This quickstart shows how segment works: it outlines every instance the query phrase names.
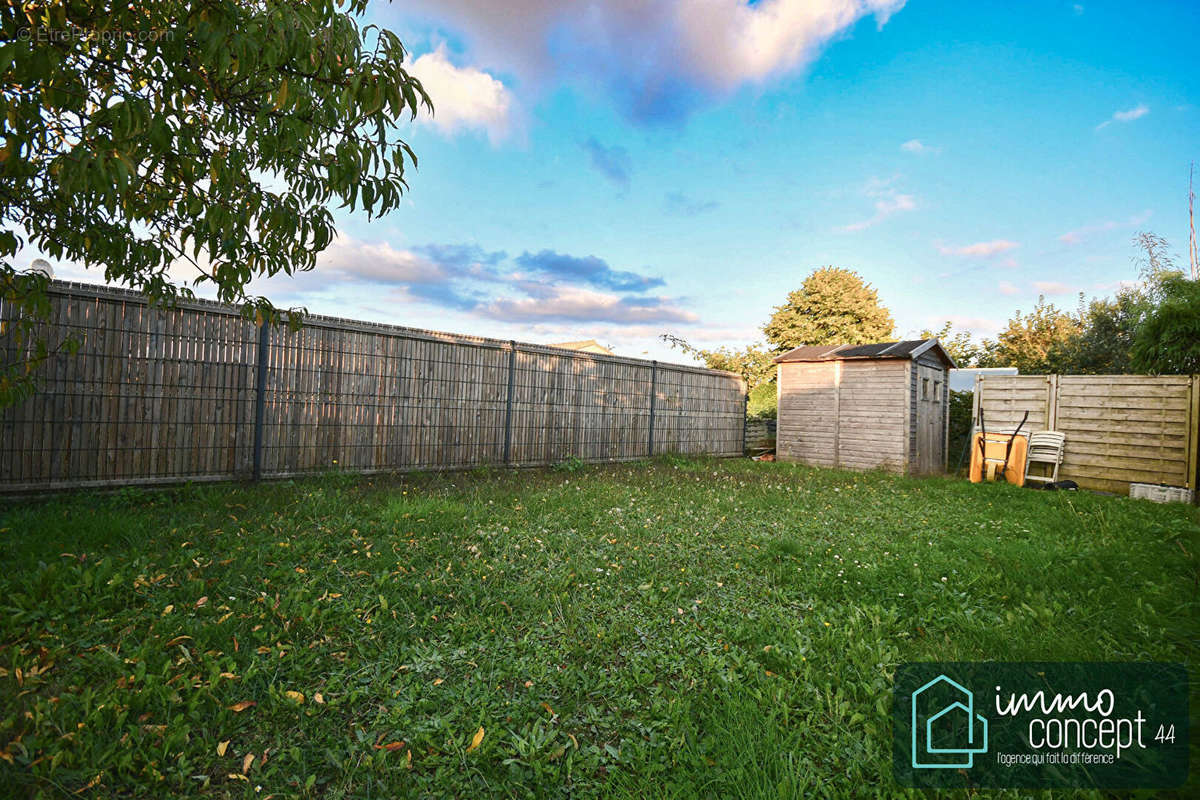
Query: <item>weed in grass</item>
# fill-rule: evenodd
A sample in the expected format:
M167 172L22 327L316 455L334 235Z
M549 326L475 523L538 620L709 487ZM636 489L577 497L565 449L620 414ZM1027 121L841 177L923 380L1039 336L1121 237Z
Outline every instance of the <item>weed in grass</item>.
M586 467L586 463L576 456L572 456L553 465L551 469L556 472L575 473L579 472Z

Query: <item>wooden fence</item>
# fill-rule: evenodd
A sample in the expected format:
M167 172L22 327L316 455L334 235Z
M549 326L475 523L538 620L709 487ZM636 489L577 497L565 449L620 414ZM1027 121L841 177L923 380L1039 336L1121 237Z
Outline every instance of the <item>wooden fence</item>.
M739 377L725 372L490 339L323 317L308 317L301 331L257 326L229 306L200 300L168 309L152 309L139 294L121 289L55 282L51 286L52 319L40 329L52 348L69 337L80 343L78 353L53 355L40 369L38 394L0 413L0 491L286 476L336 468L363 472L458 468L489 464L548 465L574 457L590 462L628 460L666 452L736 456L743 451L744 385ZM3 355L9 360L22 358L9 343ZM0 304L0 320L14 312Z
M745 444L747 453L754 454L767 450L775 450L777 427L777 419L747 419L745 429Z
M1083 487L1126 494L1131 482L1171 485L1195 489L1197 480L1197 453L1200 422L1200 376L1161 376L1113 375L1091 376L1032 375L1028 376L979 376L976 381L974 419L977 430L981 410L988 430L1012 430L1028 410L1025 431L1058 430L1067 435L1060 478L1076 480Z

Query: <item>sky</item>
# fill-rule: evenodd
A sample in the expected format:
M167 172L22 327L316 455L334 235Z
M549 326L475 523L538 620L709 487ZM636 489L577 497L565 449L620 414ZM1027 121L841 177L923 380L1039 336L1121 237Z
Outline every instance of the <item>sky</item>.
M257 284L275 303L338 316L541 343L594 338L623 355L689 361L658 338L670 332L703 347L741 347L760 340L764 321L809 272L826 264L852 269L877 289L903 339L947 320L980 336L992 336L1016 310L1030 310L1039 296L1074 309L1080 292L1100 296L1137 277L1131 236L1151 229L1186 253L1188 162L1200 157L1200 75L1193 58L1200 36L1200 4L1193 2L984 2L913 0L513 0L504 4L448 0L372 5L366 19L396 32L410 51L410 71L424 82L436 109L399 130L420 157L404 205L381 219L337 212L339 238L318 260L316 272ZM58 277L98 281L100 276L60 264Z

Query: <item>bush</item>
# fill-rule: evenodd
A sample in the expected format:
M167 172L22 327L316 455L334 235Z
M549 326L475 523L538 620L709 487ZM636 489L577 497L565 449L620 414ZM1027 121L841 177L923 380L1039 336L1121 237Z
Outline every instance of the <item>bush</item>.
M770 380L757 386L750 390L746 411L747 417L761 419L777 419L777 401L776 380Z
M947 453L947 471L953 471L959 463L959 458L970 434L972 425L973 391L961 391L951 390L949 402L949 445Z

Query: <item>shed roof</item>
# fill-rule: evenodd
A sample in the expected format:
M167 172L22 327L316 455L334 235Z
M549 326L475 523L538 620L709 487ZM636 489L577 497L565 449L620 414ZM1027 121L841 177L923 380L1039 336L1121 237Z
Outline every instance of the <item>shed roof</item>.
M780 355L773 359L774 363L827 361L869 359L915 359L927 352L931 351L941 358L948 367L955 368L955 363L942 347L936 338L918 340L908 340L857 345L821 345L797 347Z

